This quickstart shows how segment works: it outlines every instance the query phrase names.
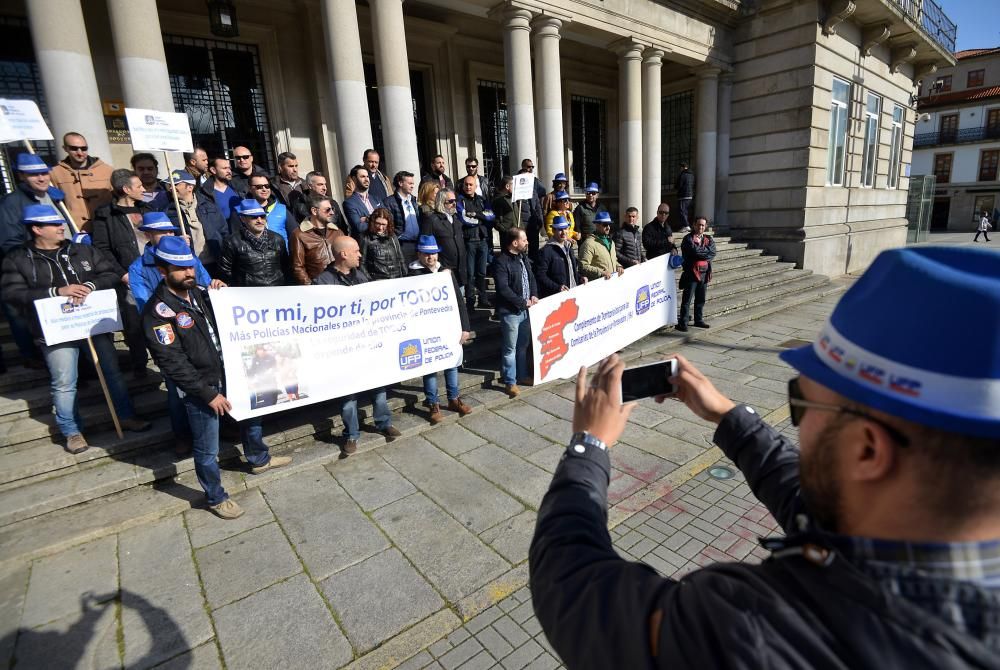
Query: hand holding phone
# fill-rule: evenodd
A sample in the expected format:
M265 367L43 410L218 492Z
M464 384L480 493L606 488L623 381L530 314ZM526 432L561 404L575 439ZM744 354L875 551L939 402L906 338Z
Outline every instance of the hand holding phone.
M677 360L672 358L656 362L645 364L625 369L622 375L621 384L621 397L622 403L634 401L644 398L676 394L676 388L670 383L669 379L677 374Z

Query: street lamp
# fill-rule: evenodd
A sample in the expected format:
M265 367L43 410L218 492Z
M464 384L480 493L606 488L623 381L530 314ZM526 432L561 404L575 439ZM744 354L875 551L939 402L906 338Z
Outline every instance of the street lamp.
M207 0L207 4L209 12L210 28L212 34L221 37L237 37L239 34L234 0Z

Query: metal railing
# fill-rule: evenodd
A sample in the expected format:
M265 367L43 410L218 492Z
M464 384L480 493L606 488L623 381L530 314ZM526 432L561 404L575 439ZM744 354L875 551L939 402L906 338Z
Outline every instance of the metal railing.
M1000 126L983 126L976 128L969 128L958 130L949 130L918 134L914 136L913 148L917 148L938 145L969 143L987 140L1000 139Z
M950 52L954 52L957 35L957 25L950 20L938 4L932 0L893 0L907 15L921 26L931 39Z

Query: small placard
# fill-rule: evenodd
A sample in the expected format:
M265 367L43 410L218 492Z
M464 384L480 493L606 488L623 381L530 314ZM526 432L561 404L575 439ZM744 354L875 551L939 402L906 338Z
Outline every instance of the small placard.
M187 115L183 113L172 113L126 107L125 112L131 136L133 148L138 151L160 151L189 152L193 151L193 144Z
M0 143L12 142L26 140L54 140L53 136L40 112L36 103L30 100L0 99Z
M513 175L512 201L516 201L529 199L533 196L534 175L530 173Z
M36 300L35 305L46 344L50 346L67 342L84 339L91 336L122 330L122 323L118 307L117 293L113 288L90 293L82 304L74 305L65 297L61 296Z

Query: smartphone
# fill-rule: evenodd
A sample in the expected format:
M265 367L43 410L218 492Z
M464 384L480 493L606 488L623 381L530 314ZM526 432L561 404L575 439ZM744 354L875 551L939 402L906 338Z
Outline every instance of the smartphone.
M660 361L628 368L624 370L621 381L621 395L623 403L661 395L669 395L676 392L675 386L670 383L669 378L675 376L677 372L677 359L667 359Z

